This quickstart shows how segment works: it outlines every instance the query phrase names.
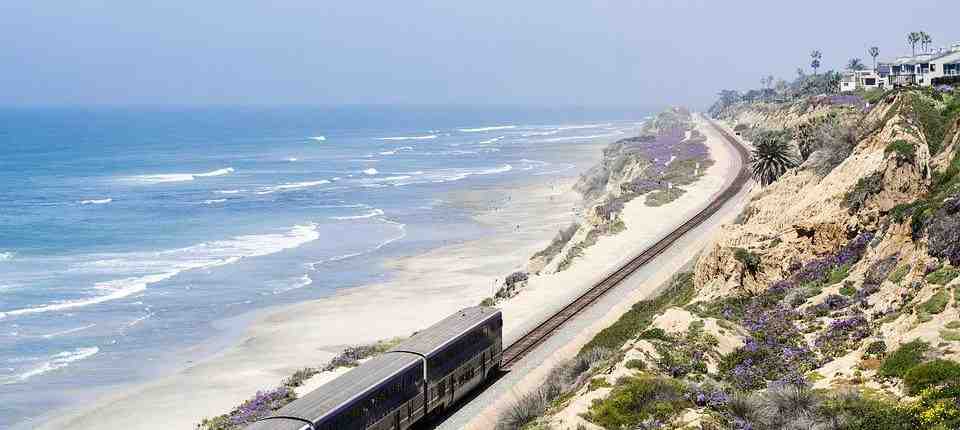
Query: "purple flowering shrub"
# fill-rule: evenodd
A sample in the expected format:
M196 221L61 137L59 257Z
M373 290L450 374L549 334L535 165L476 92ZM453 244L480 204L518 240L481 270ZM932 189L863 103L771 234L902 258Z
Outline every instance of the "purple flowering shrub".
M872 330L869 321L861 314L856 314L850 317L839 319L831 322L827 329L816 338L814 344L825 357L839 357L854 349L859 348L862 340L870 336Z
M751 308L741 322L749 333L743 346L723 357L719 366L721 375L734 386L740 389L756 389L764 387L768 381L775 381L792 372L804 373L817 367L818 363L817 357L808 347L804 341L803 336L793 321L797 317L794 311L779 306L772 309Z
M209 419L204 419L197 428L204 430L230 430L239 429L264 417L296 399L296 395L291 387L281 386L275 389L264 391L258 391L255 396L234 409L227 414Z
M718 343L716 338L703 330L704 324L701 320L690 324L687 332L682 336L670 336L654 338L648 336L658 354L657 367L663 372L675 378L683 377L689 374L707 374L707 361L708 356L719 357L716 348ZM648 333L659 329L652 329L644 333Z

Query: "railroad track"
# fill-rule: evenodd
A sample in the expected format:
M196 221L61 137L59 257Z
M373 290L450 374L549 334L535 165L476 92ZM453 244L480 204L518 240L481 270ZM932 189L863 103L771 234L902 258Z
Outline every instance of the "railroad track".
M746 149L731 135L712 120L704 117L736 150L741 159L741 168L737 176L724 191L719 194L703 209L684 223L596 284L583 294L524 335L505 349L502 354L502 369L508 369L546 340L565 323L588 307L605 294L617 286L626 278L657 256L685 234L702 223L715 213L741 190L750 178L748 166L750 156Z

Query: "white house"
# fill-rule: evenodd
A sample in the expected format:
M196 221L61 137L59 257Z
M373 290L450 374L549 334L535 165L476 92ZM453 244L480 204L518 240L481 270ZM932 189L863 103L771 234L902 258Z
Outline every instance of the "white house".
M849 92L857 90L859 88L868 89L883 88L887 86L887 80L880 75L877 70L862 70L858 71L846 71L841 74L840 87L841 92Z
M955 43L949 48L942 48L934 52L930 52L908 57L901 57L891 63L883 63L877 68L881 71L889 69L888 84L895 86L909 86L913 85L924 86L935 85L941 83L960 83L960 43Z

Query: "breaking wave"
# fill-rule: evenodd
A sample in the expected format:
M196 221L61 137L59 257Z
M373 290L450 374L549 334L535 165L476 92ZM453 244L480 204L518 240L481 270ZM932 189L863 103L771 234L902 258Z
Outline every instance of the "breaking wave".
M9 384L23 382L33 377L66 367L72 363L78 361L94 356L101 350L95 346L86 348L77 348L71 351L64 351L53 355L49 357L41 364L23 373L4 378L2 384Z
M336 216L330 217L330 219L337 220L346 220L365 219L384 215L384 211L378 208L374 208L368 212L360 215L348 216Z
M98 260L75 264L70 271L99 275L121 275L125 277L95 283L89 298L54 302L36 306L0 312L0 318L59 311L84 307L120 299L143 292L151 285L171 278L186 271L232 264L246 258L268 255L288 249L295 248L319 238L318 225L312 224L296 225L285 232L240 236L225 240L206 242L184 248L163 251L97 255Z
M174 182L192 181L198 178L222 176L230 174L236 171L231 167L225 168L203 173L176 173L166 174L144 175L140 175L129 178L134 181L148 184Z
M461 132L471 133L472 132L480 132L500 130L513 129L517 127L514 125L504 125L502 126L496 126L473 128L465 128L457 129Z
M79 204L84 205L94 205L107 204L113 202L112 198L107 198L103 199L99 199L83 200L79 202Z
M259 195L271 194L277 192L287 191L313 187L330 183L330 180L320 180L316 181L309 181L293 183L287 183L271 187L264 187L255 193Z

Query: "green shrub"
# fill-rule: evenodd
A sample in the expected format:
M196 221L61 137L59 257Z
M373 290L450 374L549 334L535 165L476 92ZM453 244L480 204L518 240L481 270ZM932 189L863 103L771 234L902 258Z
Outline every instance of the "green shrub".
M845 285L839 289L839 293L843 295L848 297L853 296L856 292L858 290L851 285Z
M602 377L598 377L590 380L587 391L593 391L599 388L605 388L613 386Z
M916 158L916 145L901 139L902 140L897 140L891 143L886 147L884 153L886 157L888 155L893 152L899 159L910 163L914 163Z
M902 281L905 276L909 273L910 269L910 265L905 265L898 268L891 273L888 279L892 282L898 284Z
M941 290L937 292L926 301L920 305L920 310L925 313L932 315L938 314L944 311L949 301L949 295L946 290Z
M642 370L646 370L646 364L643 360L637 359L632 359L625 362L625 367L629 369Z
M656 420L662 422L666 422L671 420L693 404L685 399L683 385L678 381L667 378L645 377L627 377L619 380L608 397L593 404L584 418L606 429L637 428L642 423L648 420Z
M754 273L758 271L761 261L760 256L757 254L742 248L734 248L734 258L744 266L749 272Z
M956 321L952 321L946 324L945 327L949 329L960 329L960 321L954 320Z
M921 428L919 420L912 414L908 408L889 400L877 398L871 398L857 394L858 395L838 395L826 401L823 410L835 416L841 416L845 418L842 426L832 428L847 430L917 430Z
M960 270L952 267L946 266L928 274L925 278L928 283L936 285L946 285L960 275Z
M924 389L930 387L934 387L946 382L953 382L960 378L960 364L951 361L939 359L937 359L914 366L905 373L903 377L908 394L913 395L919 394Z
M922 361L924 353L929 349L929 344L920 340L915 340L902 345L896 350L889 354L883 362L878 370L878 375L886 377L895 377L902 378L905 373Z
M943 340L948 341L960 341L960 331L954 330L944 329L946 330L940 330L940 335Z
M628 341L633 339L643 330L648 327L655 315L665 309L672 306L683 306L691 301L695 293L692 272L683 272L674 276L665 290L652 299L643 300L635 304L613 324L600 331L597 335L581 348L580 353L599 347L607 348L613 350L618 350Z
M665 341L670 341L672 340L671 336L662 329L657 327L643 331L638 337L640 339L653 339Z
M491 297L486 297L488 298L484 298L480 303L480 306L487 307L492 307L496 305L496 303L495 299Z
M828 274L827 278L824 282L824 286L829 286L835 284L844 280L849 274L850 268L850 264L832 268Z

